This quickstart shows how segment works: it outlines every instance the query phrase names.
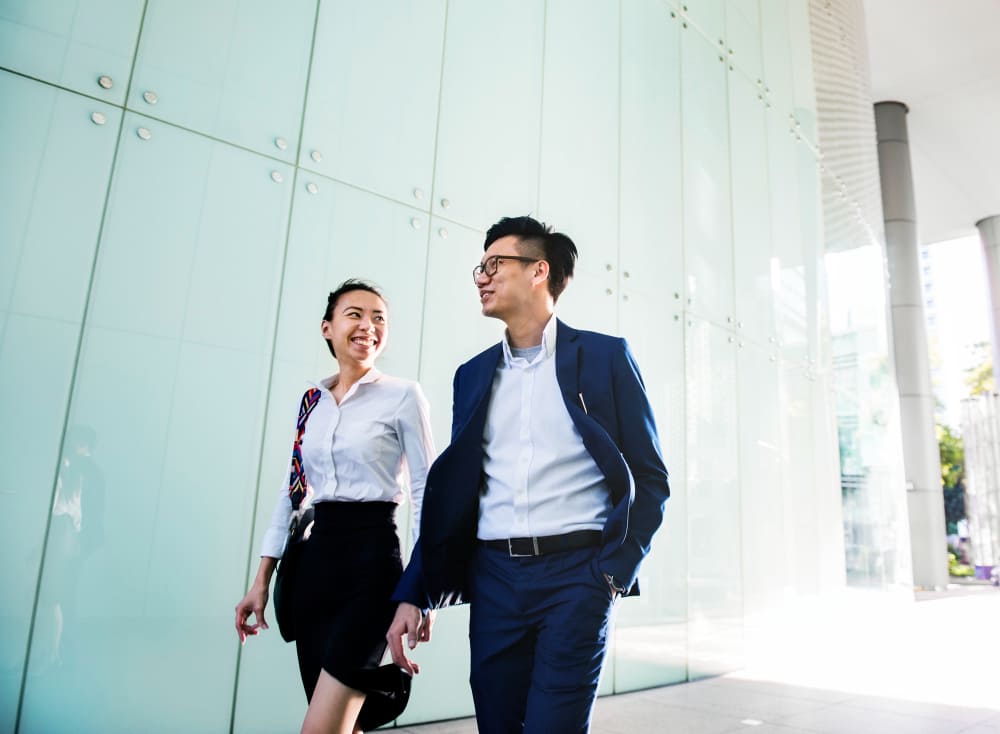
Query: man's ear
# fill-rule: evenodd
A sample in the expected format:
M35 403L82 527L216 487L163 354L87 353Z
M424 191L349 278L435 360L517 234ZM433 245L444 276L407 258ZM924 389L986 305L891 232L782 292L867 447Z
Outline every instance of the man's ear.
M550 272L550 267L548 262L544 260L537 261L534 266L533 283L537 284L548 280Z

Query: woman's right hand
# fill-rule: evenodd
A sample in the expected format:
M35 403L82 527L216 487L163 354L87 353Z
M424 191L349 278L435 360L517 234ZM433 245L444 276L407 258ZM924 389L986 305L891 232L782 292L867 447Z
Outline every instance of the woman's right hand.
M256 577L251 588L235 608L235 625L241 644L245 643L247 636L256 636L260 630L270 629L264 617L264 611L268 601L270 582L278 562L276 558L267 556L262 556ZM256 623L252 625L247 623L251 613L255 615Z
M247 636L256 636L260 630L265 630L269 628L264 615L264 611L267 604L269 594L267 587L255 583L235 608L235 625L241 644L245 643ZM256 624L248 624L248 619L251 614L255 615Z

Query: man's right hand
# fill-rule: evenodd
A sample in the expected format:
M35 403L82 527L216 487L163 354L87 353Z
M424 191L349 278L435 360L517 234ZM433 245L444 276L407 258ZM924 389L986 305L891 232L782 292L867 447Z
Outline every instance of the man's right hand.
M413 650L421 640L429 640L429 630L430 618L424 618L419 608L412 604L402 601L398 606L392 623L386 635L393 661L397 666L412 674L419 674L419 664L407 658L403 649L402 638L406 637L408 649ZM427 629L423 629L426 623Z

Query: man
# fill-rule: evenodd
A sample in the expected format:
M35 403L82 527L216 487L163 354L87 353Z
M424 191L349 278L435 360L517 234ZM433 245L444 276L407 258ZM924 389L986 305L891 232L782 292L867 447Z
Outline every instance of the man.
M637 593L636 572L661 521L669 489L653 417L637 367L624 339L573 329L554 318L554 305L573 274L577 251L570 238L529 217L503 218L487 232L484 257L473 273L484 315L505 321L506 339L459 367L454 377L452 442L429 470L424 496L420 539L393 598L401 602L387 636L397 665L412 671L400 639L406 634L410 649L429 636L430 618L420 610L470 601L471 683L480 733L586 733L605 655L610 610L617 596Z

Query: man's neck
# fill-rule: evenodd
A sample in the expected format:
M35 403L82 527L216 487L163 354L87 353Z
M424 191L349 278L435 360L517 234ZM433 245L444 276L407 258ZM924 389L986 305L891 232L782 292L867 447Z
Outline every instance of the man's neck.
M506 322L508 341L512 348L521 349L541 345L543 332L554 312L550 310L525 315L518 318L513 318Z

